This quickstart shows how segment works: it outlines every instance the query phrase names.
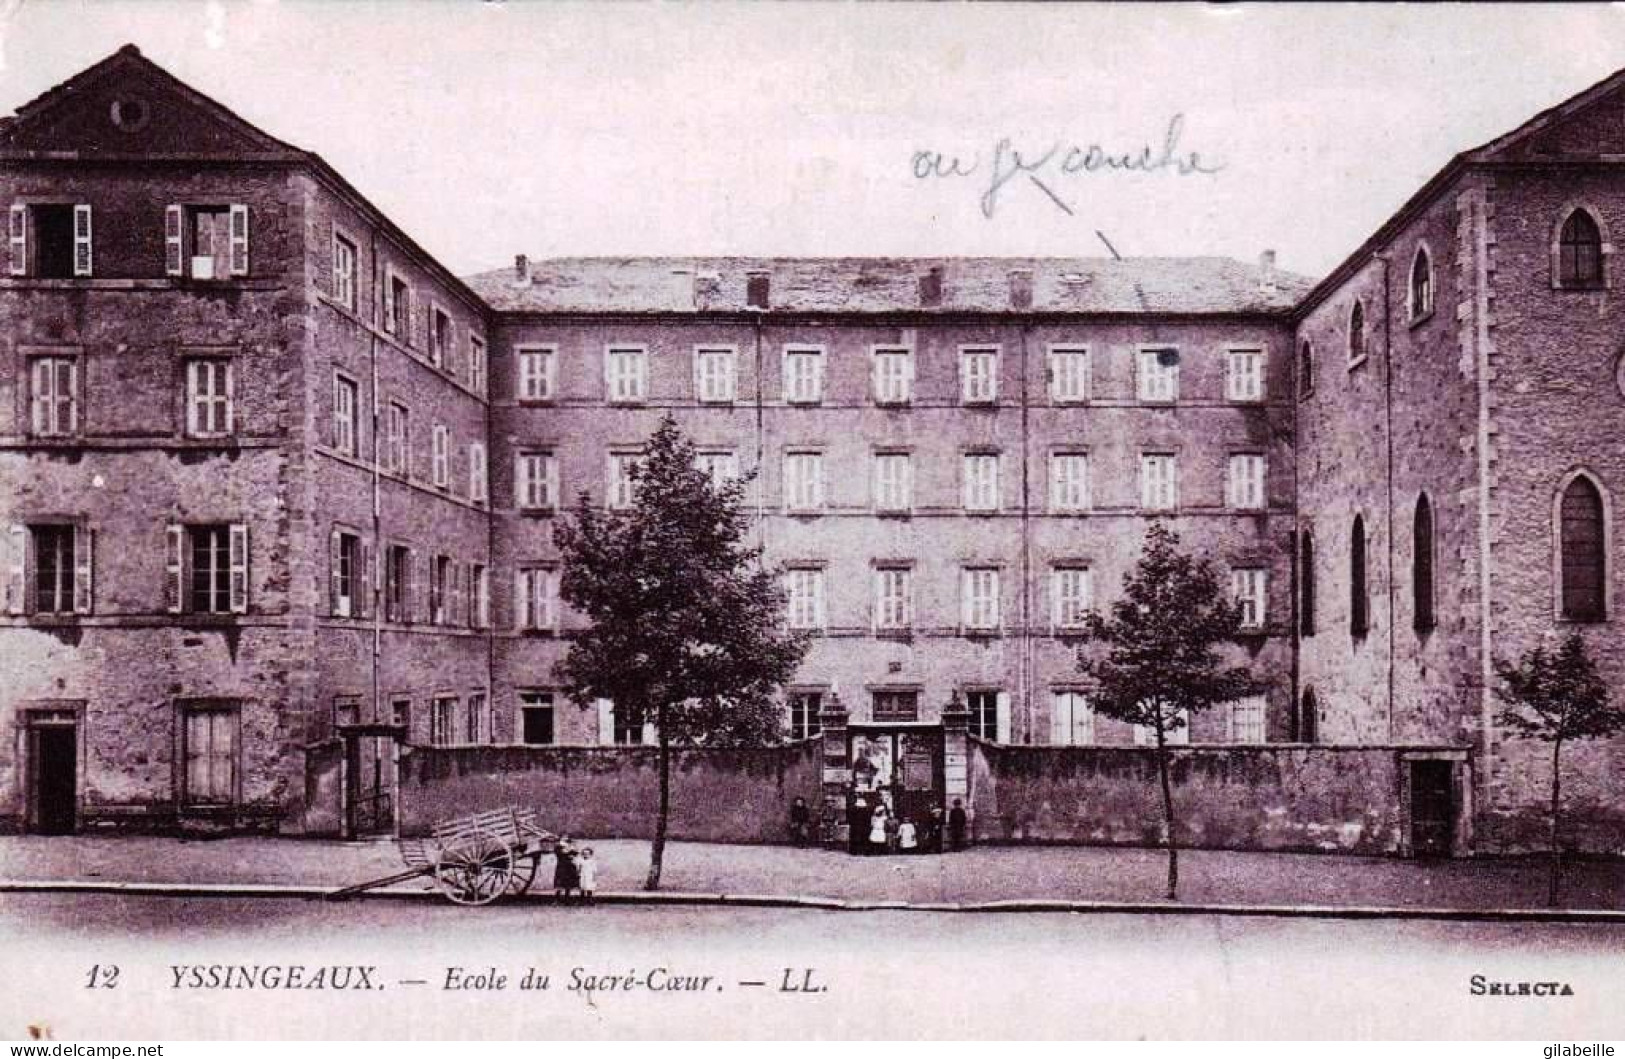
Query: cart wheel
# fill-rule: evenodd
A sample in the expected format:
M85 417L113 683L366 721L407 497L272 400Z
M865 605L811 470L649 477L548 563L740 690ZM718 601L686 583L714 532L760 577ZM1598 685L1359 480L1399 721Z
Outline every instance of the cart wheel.
M442 850L434 868L435 879L446 896L455 903L469 905L489 904L508 890L514 871L514 852L496 835L482 829L476 829L460 836Z
M509 883L508 892L514 895L522 895L528 892L536 876L542 855L538 852L529 855L519 854L514 858L512 875Z

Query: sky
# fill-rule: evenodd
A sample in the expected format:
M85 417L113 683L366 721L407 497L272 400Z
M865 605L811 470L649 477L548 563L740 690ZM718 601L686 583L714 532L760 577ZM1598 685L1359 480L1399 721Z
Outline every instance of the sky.
M885 255L1104 256L1104 237L1123 255L1225 255L1249 261L1274 248L1281 267L1315 277L1332 269L1457 151L1482 143L1625 66L1625 6L1187 6L634 3L595 5L470 0L246 1L0 0L0 113L14 108L130 41L166 69L277 137L320 154L420 243L460 274L511 265L514 255ZM1147 151L1162 165L1131 172L1102 163Z

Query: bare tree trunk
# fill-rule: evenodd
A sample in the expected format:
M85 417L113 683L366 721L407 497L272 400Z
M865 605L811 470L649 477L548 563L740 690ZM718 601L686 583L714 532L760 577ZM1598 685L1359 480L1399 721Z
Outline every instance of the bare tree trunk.
M1164 840L1168 854L1168 867L1166 897L1171 900L1177 900L1178 874L1178 850L1175 838L1174 814L1171 793L1168 754L1164 733L1159 723L1156 734L1157 738L1156 754L1164 815Z
M663 719L663 707L657 713L658 764L659 786L659 802L655 833L652 844L650 868L644 887L646 891L654 891L659 889L668 829L670 802L670 745Z
M1548 898L1548 907L1557 907L1559 900L1562 853L1560 842L1560 802L1561 792L1560 761L1561 739L1556 739L1553 744L1549 845L1551 858Z

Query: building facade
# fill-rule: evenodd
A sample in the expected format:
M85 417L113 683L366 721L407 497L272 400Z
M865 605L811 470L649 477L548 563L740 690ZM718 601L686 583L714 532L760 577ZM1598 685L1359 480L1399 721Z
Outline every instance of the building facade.
M744 474L767 558L785 567L789 623L818 633L785 702L787 735L810 739L830 717L886 747L900 774L912 738L949 718L988 744L1135 745L1141 734L1093 715L1075 667L1078 616L1111 600L1153 518L1225 569L1247 620L1234 652L1270 684L1269 693L1194 718L1192 743L1412 747L1402 783L1448 805L1455 849L1519 849L1537 842L1543 759L1497 727L1490 663L1574 626L1621 684L1614 592L1614 492L1625 487L1625 422L1610 232L1621 226L1619 85L1610 80L1493 144L1460 156L1324 282L1224 259L547 259L458 280L316 157L258 131L127 48L19 110L0 132L0 197L10 205L10 276L0 281L0 523L8 527L0 721L12 738L0 761L0 814L11 827L50 832L117 824L260 827L315 834L390 831L399 746L640 744L648 733L568 703L550 676L580 621L560 605L553 521L580 496L611 507L629 503L638 449L664 414L676 417L715 476ZM1584 749L1585 848L1625 849L1617 743Z

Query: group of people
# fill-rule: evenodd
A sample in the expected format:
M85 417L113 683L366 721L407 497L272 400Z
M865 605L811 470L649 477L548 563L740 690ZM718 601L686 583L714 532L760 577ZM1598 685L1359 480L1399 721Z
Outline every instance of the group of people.
M932 806L928 812L911 817L894 812L884 792L860 793L854 796L848 815L850 852L862 855L886 854L941 853L944 848L944 831L951 848L956 851L964 849L967 818L962 799L956 799L946 815L940 806Z
M593 848L589 847L577 847L567 834L560 838L554 848L555 864L553 881L555 896L561 900L567 900L573 895L583 901L591 901L596 887L596 865Z

